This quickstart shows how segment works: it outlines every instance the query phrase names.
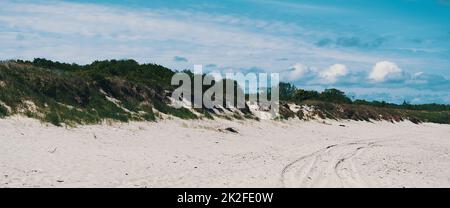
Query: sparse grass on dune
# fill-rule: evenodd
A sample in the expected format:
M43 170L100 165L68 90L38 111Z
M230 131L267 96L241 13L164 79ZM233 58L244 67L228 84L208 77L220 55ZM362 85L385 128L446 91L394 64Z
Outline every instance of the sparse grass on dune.
M175 72L169 69L155 64L139 64L132 60L121 60L97 61L87 65L67 64L41 59L36 59L32 62L28 61L5 61L0 63L0 118L16 114L20 114L59 126L63 124L71 125L100 123L105 120L113 120L123 122L134 121L155 121L162 113L185 119L197 119L202 118L213 119L214 112L208 109L178 109L171 106L167 98L176 86L170 85L170 81ZM302 112L294 112L290 110L286 103L294 103L301 105L313 106L315 115L321 118L334 119L346 119L366 121L375 120L384 120L395 121L410 120L416 123L423 122L428 122L450 124L450 106L434 104L420 105L398 105L381 102L352 101L338 90L332 89L319 93L315 91L305 91L284 83L280 83L280 119L296 118L305 119ZM237 114L216 116L232 119L253 119L257 118L246 108L241 110L242 114ZM208 86L203 88L204 92Z
M332 103L320 101L303 101L302 104L316 107L316 113L320 118L337 119L344 119L362 121L369 121L371 120L376 121L385 120L395 122L409 120L415 123L426 122L449 124L450 122L450 111L436 111L414 110L401 109L397 108L369 106L371 105L340 103Z
M161 112L182 118L198 118L195 114L186 109L176 109L159 100L164 96L160 94L167 86L157 83L161 81L160 76L155 75L161 67L155 65L154 73L146 74L149 78L146 82L142 76L138 77L133 75L108 72L105 66L99 67L97 62L94 66L95 70L85 66L74 67L70 64L70 70L62 68L54 68L46 69L28 62L17 61L0 64L0 79L2 83L0 87L0 117L20 113L24 115L57 125L64 123L69 125L98 123L105 119L110 119L125 122L132 120L141 120L152 121L156 119L153 109L157 109ZM151 65L147 65L149 71L153 70ZM110 100L108 98L116 99L117 103ZM127 69L133 74L133 69ZM156 84L160 87L151 87ZM135 69L141 71L143 69ZM135 82L129 80L136 80Z

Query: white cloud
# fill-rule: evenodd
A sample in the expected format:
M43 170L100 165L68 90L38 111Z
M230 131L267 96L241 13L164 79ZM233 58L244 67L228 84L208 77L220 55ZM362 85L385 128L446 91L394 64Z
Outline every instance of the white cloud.
M0 55L3 59L15 58L30 59L37 57L43 57L66 62L88 63L96 59L131 58L141 62L153 62L177 69L192 68L192 63L198 64L213 63L223 66L237 68L246 68L257 67L273 71L280 71L289 67L293 63L276 61L274 55L287 58L296 62L303 62L309 60L325 65L338 62L352 62L356 64L364 65L373 62L374 57L354 52L350 53L329 49L318 48L307 40L315 36L321 31L311 31L293 23L271 20L260 20L228 15L210 14L193 11L130 8L117 6L76 3L70 3L58 1L47 1L43 2L2 0L0 8L0 35L9 37L0 39L1 48ZM179 54L189 54L189 62L174 62L173 57ZM18 35L24 38L17 39Z
M319 77L326 83L334 83L341 77L348 75L349 72L346 66L347 65L339 64L334 64L327 69L323 71L319 74Z
M423 72L418 72L413 74L405 81L405 84L407 84L413 87L422 87L422 89L425 85L427 88L434 89L449 89L450 87L450 80L443 76L435 74L431 74Z
M369 75L369 79L374 82L384 82L388 80L397 79L401 78L403 76L403 72L402 69L398 67L395 63L387 61L382 61L377 63L376 63Z
M354 96L359 99L374 100L383 101L381 100L397 103L402 103L403 101L407 101L413 103L431 103L435 102L440 103L450 103L450 93L446 91L441 91L426 89L417 89L406 87L385 87L381 86L379 87L350 87L343 89L346 93Z
M304 64L297 63L289 70L282 73L282 78L287 81L296 81L309 75L313 72L313 70L307 66L303 65Z

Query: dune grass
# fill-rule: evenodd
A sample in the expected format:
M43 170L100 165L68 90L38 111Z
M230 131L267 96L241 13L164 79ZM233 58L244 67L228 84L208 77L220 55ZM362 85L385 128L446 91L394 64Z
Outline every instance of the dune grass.
M184 108L173 108L167 98L176 86L170 85L170 81L175 72L164 67L154 64L139 64L132 60L118 60L96 61L87 65L67 64L41 59L36 59L32 61L4 61L0 63L0 118L16 114L21 114L60 126L64 125L92 124L99 123L107 119L123 122L135 121L155 121L161 113L185 119L213 118L214 113L207 109L198 109L192 110ZM300 90L289 84L280 83L280 118L287 119L296 117L303 119L301 112L293 113L284 103L290 102L305 105L314 106L315 114L321 118L363 120L384 120L395 121L410 120L416 123L423 122L428 122L450 124L450 106L437 104L413 105L406 103L399 105L382 102L354 101L346 97L344 93L336 89L329 89L322 92ZM247 108L241 110L244 115L234 114L226 118L232 119L256 119Z

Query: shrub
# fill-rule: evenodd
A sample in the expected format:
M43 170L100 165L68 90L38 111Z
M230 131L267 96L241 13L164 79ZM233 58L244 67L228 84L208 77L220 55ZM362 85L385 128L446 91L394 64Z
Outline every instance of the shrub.
M58 113L54 111L52 111L45 116L45 120L50 123L51 123L56 126L61 126L61 119Z

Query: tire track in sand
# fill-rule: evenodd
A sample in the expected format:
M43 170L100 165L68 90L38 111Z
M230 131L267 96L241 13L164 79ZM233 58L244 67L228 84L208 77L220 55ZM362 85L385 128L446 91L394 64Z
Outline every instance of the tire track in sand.
M367 183L362 179L355 168L353 161L353 158L360 155L366 149L379 146L381 146L377 144L386 140L380 139L375 140L370 140L350 142L330 145L310 154L301 157L286 165L281 172L280 182L283 187L366 187Z

